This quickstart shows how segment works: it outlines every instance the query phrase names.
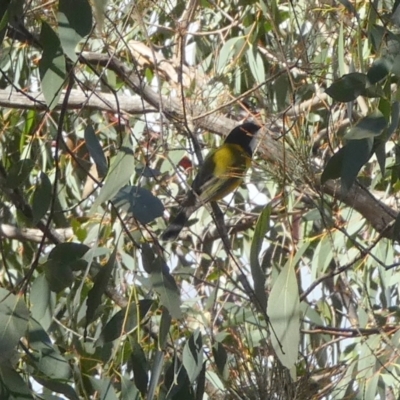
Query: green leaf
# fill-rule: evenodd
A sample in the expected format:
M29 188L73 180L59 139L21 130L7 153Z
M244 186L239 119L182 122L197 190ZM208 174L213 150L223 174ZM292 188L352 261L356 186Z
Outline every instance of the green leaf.
M0 399L25 400L33 400L34 398L32 395L27 383L21 376L21 375L16 372L12 366L7 363L6 364L2 358L2 362L0 364Z
M340 178L341 174L344 156L344 148L341 148L329 159L327 164L325 167L321 176L321 184L323 184L329 180L331 179L333 180L339 178Z
M386 141L382 141L380 144L375 147L374 145L374 152L376 156L380 169L382 176L384 176L386 163Z
M204 397L206 381L206 373L207 361L204 361L202 368L199 374L197 379L196 386L195 400L202 400Z
M387 35L387 29L382 26L378 25L373 25L369 31L368 30L369 40L372 45L375 52L379 52L381 50L381 46L383 42L383 38Z
M212 348L213 355L215 363L216 363L217 369L221 377L226 381L228 380L229 374L228 356L226 351L222 343L218 342L215 342Z
M236 54L244 48L245 42L243 37L236 37L230 39L226 41L218 55L216 62L216 74L222 74Z
M77 61L76 51L75 53L76 46L82 39L91 32L92 26L92 16L91 7L88 0L59 0L58 25L58 30L61 44L65 53L73 62Z
M55 292L59 292L67 287L71 286L73 282L73 271L78 270L87 265L86 261L82 260L82 258L89 249L89 247L83 244L70 242L71 243L62 243L54 247L50 253L47 261L44 265L45 276L49 283L50 289Z
M254 283L254 287L255 295L261 307L266 311L267 304L267 300L265 286L265 274L261 267L259 260L259 254L266 235L270 227L270 218L272 210L271 204L268 203L260 215L257 221L251 245L250 256L250 264L251 272Z
M349 141L343 149L344 155L341 173L341 184L343 193L347 193L350 189L354 182L361 168L367 163L370 158L372 154L373 143L373 139L369 138L358 140L353 140Z
M27 338L28 344L31 351L30 352L29 362L33 365L36 371L40 372L40 377L47 378L54 380L67 380L72 376L72 372L69 363L61 354L57 347L53 345L50 338L37 321L32 318L29 321L29 326Z
M90 155L94 161L96 166L98 175L102 178L107 175L108 167L107 161L100 143L96 134L92 126L88 125L85 130L84 135L86 146Z
M188 376L190 383L194 382L200 373L203 367L203 353L202 338L200 330L197 328L190 337L188 341L187 341L183 350L182 360Z
M131 342L132 351L131 358L135 384L138 389L141 393L144 398L147 391L148 380L149 374L149 366L146 357L145 353L140 345L136 342Z
M34 375L33 377L39 384L53 392L59 393L64 395L67 399L72 400L78 400L80 399L78 395L71 385L66 384L68 383L63 383L53 379L46 379L42 377L39 377Z
M0 361L6 361L12 354L20 339L26 332L28 325L29 315L29 311L26 306L22 296L17 296L2 288L0 288Z
M32 224L35 225L44 217L50 207L52 195L52 186L50 181L48 177L45 173L41 172L40 175L40 182L36 186L32 199Z
M341 182L343 193L347 193L349 189L350 189L363 165L369 160L372 154L373 140L371 139L365 138L358 140L350 140L347 144L331 157L326 166L322 174L321 179L322 184L331 179L335 179L341 177Z
M361 118L354 127L349 130L344 137L345 139L350 140L357 140L367 138L373 138L380 135L387 126L387 120L379 110L375 110L375 111L365 117Z
M335 100L341 102L347 102L355 100L358 96L362 94L365 89L367 81L367 75L360 73L351 73L343 76L334 82L331 86L327 88L325 92L331 97Z
M87 307L86 312L86 318L85 337L86 335L86 329L89 324L94 320L96 310L100 305L102 301L102 297L105 292L107 287L113 270L116 262L117 250L117 246L116 246L108 261L106 265L100 269L96 276L94 280L94 284L91 290L89 291L86 303Z
M119 191L113 200L115 207L120 208L126 212L128 217L135 217L141 224L146 224L163 215L164 207L161 201L148 190L140 187L132 186L127 186L119 190Z
M4 0L0 5L0 43L2 43L5 34L5 30L7 27L9 20L9 12L8 8L10 4L11 0Z
M129 376L123 375L121 377L121 399L119 400L140 400L141 398L139 390L137 388L134 383L130 380Z
M173 318L177 319L181 318L182 314L180 307L181 306L180 293L175 281L171 274L170 274L168 266L161 259L157 259L152 265L152 269L150 274L150 278L152 285L153 289L159 294L161 304L165 306L168 310Z
M273 285L269 298L267 312L272 327L271 332L271 342L276 354L283 365L292 371L298 359L298 355L300 339L300 306L297 280L293 262L288 261Z
M260 54L257 50L257 46L251 46L247 51L247 56L250 69L256 83L259 84L265 81L266 77L265 70L262 58Z
M386 135L386 140L389 140L392 135L397 129L399 125L400 117L400 102L398 101L394 101L391 106L390 118L391 120L389 127L387 128Z
M181 367L181 362L178 358L174 358L176 359L170 364L165 373L164 385L167 389L169 395L168 398L179 400L194 400L193 391L189 380L187 374L186 369Z
M167 345L168 336L171 325L172 318L169 312L166 308L163 307L162 312L159 331L158 348L161 350L165 350Z
M65 59L60 42L57 36L50 26L46 22L42 21L42 27L40 35L40 39L43 49L42 57L39 63L39 71L42 89L45 100L50 110L52 110L58 103L63 85L66 78L66 70Z
M5 184L8 188L15 189L21 186L28 179L30 174L34 167L34 162L29 159L24 159L26 160L21 160L11 166L8 172Z
M56 304L56 299L55 294L51 292L48 282L44 274L40 274L37 278L33 280L29 298L30 302L30 309L32 318L39 322L44 329L47 330L53 322L54 309Z
M383 57L374 61L372 65L368 71L367 74L368 79L371 84L374 84L382 80L388 76L391 71L393 63L393 60L387 57Z
M97 209L100 204L109 200L115 196L121 188L127 184L133 172L135 160L133 149L133 144L130 135L126 135L121 148L115 158L113 159L104 185L101 189L99 195L91 208L90 214L93 214Z
M393 228L393 241L395 241L400 242L400 213L398 213L396 217L395 222Z
M131 332L137 328L140 322L146 315L153 303L153 301L148 299L139 300L138 308L134 302L119 311L107 322L96 344L96 345L101 346L105 343L113 341L123 335ZM139 312L139 318L138 315L138 310Z
M154 355L152 367L150 375L150 380L148 392L147 399L152 400L156 397L154 397L159 384L159 380L162 372L163 372L164 357L164 352L158 349L155 350L155 355Z
M97 379L93 377L89 377L90 383L91 383L94 390L98 392L98 396L96 396L97 399L102 400L118 400L118 398L115 390L110 379L106 377L102 377L101 379Z

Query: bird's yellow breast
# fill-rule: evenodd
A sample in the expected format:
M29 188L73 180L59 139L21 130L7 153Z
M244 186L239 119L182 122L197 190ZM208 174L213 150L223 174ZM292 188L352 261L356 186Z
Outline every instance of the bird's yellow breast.
M214 175L224 177L235 177L239 178L242 177L251 164L251 159L245 152L241 146L234 144L225 144L216 150L212 157L214 164Z

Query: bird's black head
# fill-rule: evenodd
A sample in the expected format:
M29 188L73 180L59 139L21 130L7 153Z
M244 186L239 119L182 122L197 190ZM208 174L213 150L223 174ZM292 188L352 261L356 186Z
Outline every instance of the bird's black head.
M234 128L225 139L225 143L236 144L242 146L249 155L252 156L254 150L257 142L256 134L261 127L251 122L247 122Z

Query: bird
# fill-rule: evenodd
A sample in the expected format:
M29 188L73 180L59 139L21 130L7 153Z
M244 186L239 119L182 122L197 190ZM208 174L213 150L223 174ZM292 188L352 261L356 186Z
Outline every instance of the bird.
M186 195L176 216L172 218L168 226L162 234L160 238L164 241L176 240L184 226L186 225L191 215L199 208L209 202L214 201L218 201L234 190L241 184L246 173L251 164L251 160L257 143L257 135L261 126L251 122L245 122L232 130L226 138L223 144L217 148L209 152L199 170L192 183L191 188Z

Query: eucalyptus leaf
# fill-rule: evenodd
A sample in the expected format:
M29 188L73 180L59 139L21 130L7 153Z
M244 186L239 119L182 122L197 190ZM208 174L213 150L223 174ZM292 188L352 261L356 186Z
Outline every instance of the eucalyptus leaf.
M23 295L16 296L3 288L0 288L0 364L10 358L21 337L25 334L28 327L29 311L25 304Z
M125 135L124 141L115 158L113 159L104 185L101 189L99 194L91 208L90 214L93 214L102 203L112 199L117 194L119 190L127 184L134 170L135 160L133 149L133 145L131 137L129 135Z
M267 312L272 327L271 332L271 340L274 350L282 364L291 371L295 365L299 356L300 332L300 307L298 285L294 265L289 260L286 264L273 285L269 298Z
M141 224L146 224L163 215L164 207L161 201L148 190L144 188L133 186L126 186L117 193L113 200L115 206L125 211L128 217L135 217Z
M61 95L61 91L66 78L66 70L65 59L59 38L50 26L44 21L42 21L42 27L40 35L40 41L43 48L42 58L39 63L39 71L42 89L45 100L50 110L51 110L56 106Z
M88 0L59 0L58 19L58 31L62 47L65 53L71 60L75 62L77 61L76 48L77 44L87 35L92 31L92 15L91 6Z
M340 78L332 83L333 84L324 91L335 100L341 102L347 102L355 100L357 97L363 93L366 87L367 80L367 76L364 74L356 72L344 75Z

